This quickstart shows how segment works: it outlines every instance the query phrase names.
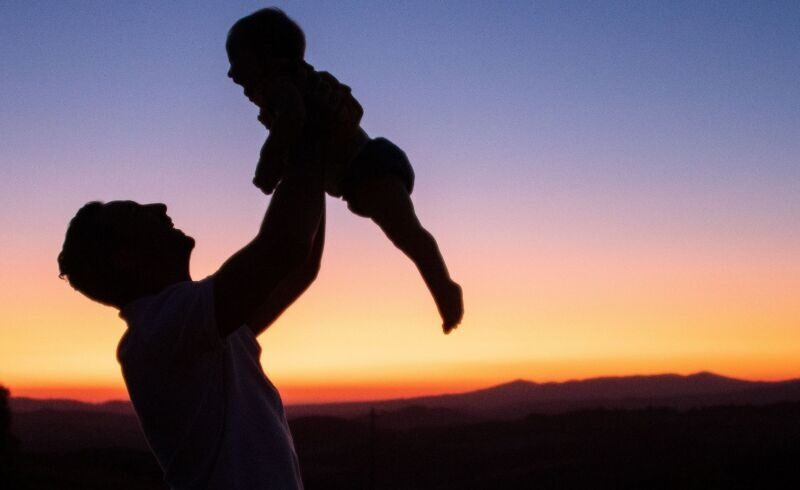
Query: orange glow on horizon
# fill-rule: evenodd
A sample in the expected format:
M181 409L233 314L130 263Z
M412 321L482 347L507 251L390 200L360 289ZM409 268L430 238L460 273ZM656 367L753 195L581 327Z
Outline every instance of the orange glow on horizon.
M800 269L788 256L776 255L732 266L712 256L653 259L647 255L593 253L585 265L578 252L564 249L559 263L554 251L529 260L507 255L498 264L470 263L453 253L452 267L465 288L467 311L463 325L449 337L441 334L435 307L413 266L373 229L372 241L358 245L372 252L356 256L342 250L342 239L333 232L317 283L260 338L264 369L280 390L287 404L392 398L474 390L518 379L542 382L607 376L708 371L753 381L800 378L800 343L797 326L800 315L792 292L800 289ZM0 286L4 327L0 328L0 383L10 387L13 396L72 398L89 401L127 398L114 352L125 327L115 310L89 302L55 277L51 268L37 266L26 284ZM208 265L196 278L214 270ZM613 288L605 283L613 272Z
M709 364L728 369L706 369L691 359L631 360L579 360L541 363L534 366L511 365L490 367L477 365L456 366L454 371L427 378L406 379L390 373L383 381L374 371L371 376L350 377L351 381L337 381L326 384L313 379L270 377L279 389L286 405L378 400L458 393L482 389L520 379L539 383L560 382L605 377L669 374L689 375L702 371L711 371L718 375L753 381L780 381L800 379L800 371L794 359L776 359L774 364L766 366L757 359L711 359ZM129 399L121 380L116 384L24 384L7 386L13 397L25 397L43 399L71 399L93 403ZM537 373L529 376L517 376L521 372ZM665 366L682 366L682 369L669 369ZM459 375L473 375L469 379ZM346 380L348 376L336 376Z

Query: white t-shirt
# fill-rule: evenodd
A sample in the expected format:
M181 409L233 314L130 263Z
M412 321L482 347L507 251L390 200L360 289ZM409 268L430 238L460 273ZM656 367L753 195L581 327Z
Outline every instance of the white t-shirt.
M279 393L265 375L259 361L261 349L250 329L244 326L222 339L216 328L212 277L198 282L189 281L175 284L156 295L139 299L125 306L119 313L129 326L118 346L117 355L130 397L148 442L164 472L166 482L175 490L194 489L258 490L263 489L302 489L299 465Z

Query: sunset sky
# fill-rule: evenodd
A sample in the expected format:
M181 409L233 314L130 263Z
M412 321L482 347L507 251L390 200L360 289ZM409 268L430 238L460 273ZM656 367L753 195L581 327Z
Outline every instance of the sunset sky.
M307 61L350 85L365 109L363 126L370 135L389 137L407 152L418 176L413 196L420 219L437 239L453 275L465 291L466 316L460 329L443 336L436 308L414 266L370 222L349 213L343 202L328 198L328 235L320 277L307 293L261 337L264 368L289 403L389 397L468 390L520 378L543 382L600 376L708 370L745 379L800 378L800 3L795 1L489 2L303 2L280 4L307 32ZM256 120L257 111L226 76L225 35L232 22L266 4L242 1L131 1L0 1L0 271L0 381L17 396L68 397L94 401L126 397L114 349L126 326L113 310L88 301L58 278L56 259L69 220L85 201L122 199L167 203L176 226L197 239L191 275L203 279L254 235L269 199L249 184L265 132Z

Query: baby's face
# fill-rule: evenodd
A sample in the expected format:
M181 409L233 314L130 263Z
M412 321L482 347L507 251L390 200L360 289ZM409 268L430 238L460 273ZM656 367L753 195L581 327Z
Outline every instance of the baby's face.
M274 72L269 65L264 56L251 50L244 48L234 50L228 50L228 56L230 67L227 76L244 89L244 95L252 102L263 109L264 107L264 98L263 89L269 81L269 75Z

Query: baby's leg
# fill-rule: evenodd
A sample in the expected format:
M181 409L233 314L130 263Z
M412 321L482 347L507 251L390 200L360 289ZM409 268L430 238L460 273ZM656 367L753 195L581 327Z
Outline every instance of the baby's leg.
M361 183L348 199L348 206L354 213L370 218L377 223L391 241L414 262L433 296L442 319L445 333L449 333L461 321L463 314L463 300L460 286L451 280L435 239L421 224L417 217L408 191L399 178L391 175L375 178Z

